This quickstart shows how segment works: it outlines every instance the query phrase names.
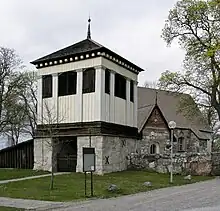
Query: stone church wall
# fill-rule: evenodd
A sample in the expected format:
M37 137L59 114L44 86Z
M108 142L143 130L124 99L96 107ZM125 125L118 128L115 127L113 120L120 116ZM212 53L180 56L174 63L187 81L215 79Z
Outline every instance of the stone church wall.
M149 154L150 152L150 147L153 143L154 144L158 147L157 152L158 153L164 153L166 142L169 141L169 130L165 128L144 128L143 132L142 133L142 138L138 143L138 149L141 154Z
M170 171L170 148L165 147L170 143L170 133L168 128L164 127L158 128L146 125L142 132L142 139L138 141L137 152L129 154L129 168L138 169L150 169L156 171L160 173L166 173ZM179 174L188 172L197 175L205 175L210 174L212 167L211 155L207 153L207 141L201 142L195 135L191 130L183 129L175 129L174 134L175 138L173 143L174 161L174 172ZM184 138L183 145L183 150L179 152L178 140L179 136ZM156 145L156 151L153 155L150 148L152 144Z
M213 152L212 155L212 175L215 175L220 176L220 152Z
M176 153L173 158L173 172L176 174L181 174L202 175L207 175L211 174L212 168L212 163L211 156L210 154L188 153ZM132 153L129 157L129 168L134 169L142 169L153 170L159 173L169 173L170 171L170 155L168 154L159 155L155 155Z

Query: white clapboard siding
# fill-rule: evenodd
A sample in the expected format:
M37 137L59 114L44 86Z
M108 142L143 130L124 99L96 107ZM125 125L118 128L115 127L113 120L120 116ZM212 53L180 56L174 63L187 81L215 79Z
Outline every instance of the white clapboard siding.
M66 96L62 96L58 97L59 104L58 105L59 117L58 115L59 121L59 123L63 123L78 122L80 121L79 110L78 100L78 96L76 95L70 95Z
M137 78L136 74L104 58L100 57L91 59L52 66L39 69L39 76L43 75L49 74L53 74L53 97L51 98L42 99L42 79L39 77L38 84L38 88L39 92L38 97L38 123L42 123L42 116L46 119L46 111L44 107L45 102L52 112L54 112L54 116L58 123L72 123L83 122L102 121L135 127L137 127L137 83L136 85ZM75 95L61 96L57 96L58 80L58 74L67 71L73 71L77 71L77 92ZM96 67L96 77L95 92L83 94L82 91L82 72L84 68ZM127 89L126 100L114 96L114 73L119 73L125 77L127 81L126 89ZM104 75L105 68L112 70L111 75L111 81L110 94L105 94L105 73ZM130 102L130 80L134 80L134 102Z

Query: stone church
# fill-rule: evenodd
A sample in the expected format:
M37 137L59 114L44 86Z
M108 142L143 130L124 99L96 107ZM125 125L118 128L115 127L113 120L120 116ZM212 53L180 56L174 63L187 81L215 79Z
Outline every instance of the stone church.
M198 152L203 150L207 151L211 151L211 132L207 124L200 120L198 114L191 119L187 118L177 109L181 94L179 94L146 88L138 87L137 77L140 72L144 70L123 57L91 39L90 24L89 19L87 38L81 41L31 62L38 70L38 121L34 143L34 169L51 170L53 167L55 171L72 171L83 172L82 148L91 146L95 148L96 158L96 173L101 174L109 172L126 170L128 167L128 155L139 152L154 155L163 154L167 143L170 139L170 130L167 123L171 120L176 122L177 126L174 133L174 140L175 144L174 151L178 153L189 151L194 151Z

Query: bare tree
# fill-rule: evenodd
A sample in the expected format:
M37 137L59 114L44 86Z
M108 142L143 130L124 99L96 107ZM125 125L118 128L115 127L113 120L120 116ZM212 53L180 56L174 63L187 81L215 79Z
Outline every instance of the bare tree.
M4 128L8 123L9 121L9 116L7 116L7 112L4 110L10 105L10 101L15 93L17 93L17 88L20 84L21 81L16 77L17 75L17 71L23 68L22 63L19 57L18 57L13 49L11 49L0 47L0 132L1 134Z
M34 138L34 132L36 128L37 103L36 91L37 87L36 82L36 72L24 71L26 72L18 72L9 80L14 81L9 83L14 85L12 91L5 100L4 105L4 109L3 113L5 116L6 121L4 127L1 132L6 135L11 137L14 145L17 144L21 135L25 135L27 134Z
M26 127L26 123L25 125L26 119L26 112L23 108L23 104L16 102L14 102L14 104L7 108L6 113L7 111L7 116L11 117L8 120L7 124L4 129L4 134L12 138L13 142L13 146L14 145L18 144L20 136L24 131Z
M29 71L27 72L23 72L21 77L22 77L24 84L24 85L20 91L19 96L20 94L20 99L22 102L24 106L25 114L26 114L25 123L26 127L23 130L23 132L28 134L32 136L33 139L36 128L37 122L37 75L36 71Z
M50 105L46 100L43 104L44 110L43 108L43 113L41 121L42 131L42 135L45 137L49 138L49 140L45 140L45 143L48 148L49 149L50 149L52 153L51 160L52 167L51 170L51 176L50 189L52 190L54 187L54 172L56 168L56 164L57 154L58 153L62 150L62 146L60 149L59 146L61 144L63 145L67 143L60 143L58 138L59 136L59 134L58 125L64 121L65 114L61 115L58 115L57 113L54 105Z
M158 82L156 81L145 81L144 86L144 87L148 88L157 89L158 87Z

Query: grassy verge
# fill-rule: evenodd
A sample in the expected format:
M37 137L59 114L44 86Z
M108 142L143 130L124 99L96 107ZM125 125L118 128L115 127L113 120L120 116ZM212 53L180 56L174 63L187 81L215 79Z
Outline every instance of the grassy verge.
M8 207L4 207L0 206L0 211L22 211L25 209L18 208Z
M21 198L42 200L59 201L67 201L81 199L85 198L84 193L84 175L79 173L71 173L73 174L55 176L55 187L53 191L49 191L50 177L41 178L32 180L28 180L20 182L14 182L0 185L0 196L16 198ZM120 172L107 174L103 176L94 176L94 193L95 197L102 198L112 197L122 195L133 194L138 192L149 191L149 190L171 186L169 183L169 175L143 171L126 171ZM194 176L190 182L185 181L182 176L178 176L174 176L174 183L171 185L182 185L195 182L207 180L213 177ZM111 184L115 184L121 189L116 193L110 193L105 189ZM147 187L142 184L147 181L149 181L152 183L152 187ZM88 180L87 188L88 188L87 192L90 193L90 184ZM89 178L89 174L87 177Z
M29 169L0 169L0 180L6 180L18 178L33 176L45 174L48 174L48 172L42 171L36 171Z

